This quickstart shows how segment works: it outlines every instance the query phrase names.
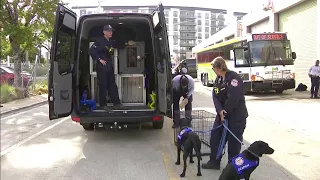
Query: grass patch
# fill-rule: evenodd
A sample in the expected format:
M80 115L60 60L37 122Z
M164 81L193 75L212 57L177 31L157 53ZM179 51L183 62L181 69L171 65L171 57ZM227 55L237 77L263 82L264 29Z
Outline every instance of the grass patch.
M30 94L35 95L47 94L48 92L48 84L46 80L42 80L44 81L36 81L34 89L32 84L30 87L30 91L29 89Z
M0 103L4 103L14 100L18 98L18 95L16 89L14 87L7 84L4 84L0 85Z

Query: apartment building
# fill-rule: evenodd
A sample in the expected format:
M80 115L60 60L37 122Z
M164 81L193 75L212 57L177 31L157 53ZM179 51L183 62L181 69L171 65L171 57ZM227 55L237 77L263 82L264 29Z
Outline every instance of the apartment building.
M206 8L198 7L167 6L165 6L165 13L167 25L170 47L170 54L174 56L178 55L181 59L185 58L187 52L191 52L191 48L197 44L208 38L226 26L226 18L227 10L223 9ZM87 14L97 13L104 12L108 13L121 12L146 13L152 13L156 6L101 6L100 9L96 6L75 6L71 8L80 16ZM236 16L238 20L247 13L235 12L234 11L233 16Z

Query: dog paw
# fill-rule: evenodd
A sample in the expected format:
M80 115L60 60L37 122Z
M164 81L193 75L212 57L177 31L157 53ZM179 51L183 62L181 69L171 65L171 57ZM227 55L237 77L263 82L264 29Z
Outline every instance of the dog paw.
M174 164L179 165L180 165L180 162L177 162Z
M201 173L197 173L197 176L202 176L202 174Z
M181 173L183 174L180 174L180 177L185 177L185 173Z
M192 160L188 161L191 163L194 163L194 161Z

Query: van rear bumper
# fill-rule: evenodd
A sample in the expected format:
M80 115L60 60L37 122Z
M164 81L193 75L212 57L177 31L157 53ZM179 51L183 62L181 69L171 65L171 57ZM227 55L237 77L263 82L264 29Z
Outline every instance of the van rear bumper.
M134 114L130 113L121 115L115 114L110 115L102 113L98 113L94 115L88 115L90 114L82 115L78 115L74 113L70 114L73 121L78 122L82 124L87 123L115 123L113 122L122 123L141 123L146 122L163 121L164 117L163 115L152 112L144 113L140 112L140 114Z

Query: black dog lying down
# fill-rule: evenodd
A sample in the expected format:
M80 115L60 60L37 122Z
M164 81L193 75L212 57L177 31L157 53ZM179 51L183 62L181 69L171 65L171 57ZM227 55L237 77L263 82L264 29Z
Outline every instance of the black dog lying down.
M250 178L251 173L259 166L259 157L262 157L263 154L273 154L275 150L271 148L266 142L260 141L256 141L250 145L248 149L245 150L237 156L232 159L222 172L222 173L219 178L219 180L249 180Z
M202 160L201 153L201 142L199 136L189 127L190 123L188 120L183 118L184 119L180 119L180 127L181 127L178 135L177 146L177 158L176 165L180 165L180 159L181 147L182 145L184 149L183 154L183 158L184 164L183 171L180 175L180 177L185 177L185 174L187 166L186 161L188 156L190 157L189 161L190 163L194 163L192 155L193 153L193 149L195 150L198 161L198 171L197 176L202 176L200 168L200 160Z

